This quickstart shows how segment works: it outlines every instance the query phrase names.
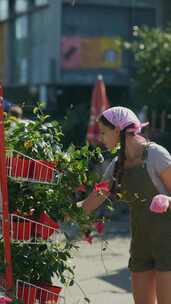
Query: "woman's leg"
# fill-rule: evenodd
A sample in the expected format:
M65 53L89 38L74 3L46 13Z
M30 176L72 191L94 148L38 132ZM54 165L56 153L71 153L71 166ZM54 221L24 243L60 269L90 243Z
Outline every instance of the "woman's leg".
M157 298L158 304L170 304L171 302L171 271L165 272L159 271L157 272L156 273L156 286Z
M154 271L146 271L142 272L133 272L131 273L132 287L135 304L156 304L156 272ZM166 304L164 303L159 303L162 304Z

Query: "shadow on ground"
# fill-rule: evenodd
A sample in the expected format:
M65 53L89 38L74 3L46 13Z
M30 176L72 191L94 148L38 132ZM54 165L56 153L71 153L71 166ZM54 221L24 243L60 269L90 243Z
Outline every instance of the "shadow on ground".
M124 269L119 269L117 273L111 274L100 276L100 279L105 281L105 282L109 283L126 291L127 292L131 292L131 291L130 273L127 268L122 268Z

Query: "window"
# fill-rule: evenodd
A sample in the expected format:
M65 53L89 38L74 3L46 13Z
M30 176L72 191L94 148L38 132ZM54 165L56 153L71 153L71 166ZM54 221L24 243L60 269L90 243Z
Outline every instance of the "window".
M44 5L48 4L48 0L35 0L35 5L38 6Z
M28 8L28 1L26 0L16 0L15 3L15 8L14 8L16 13L19 13L26 12Z
M27 59L26 58L22 58L20 59L19 68L19 81L21 84L25 84L27 83L28 67Z
M0 21L6 20L8 18L9 12L9 4L7 0L0 0Z
M28 20L27 16L22 16L17 18L16 17L15 24L15 36L17 40L24 39L22 38L27 38L28 34Z

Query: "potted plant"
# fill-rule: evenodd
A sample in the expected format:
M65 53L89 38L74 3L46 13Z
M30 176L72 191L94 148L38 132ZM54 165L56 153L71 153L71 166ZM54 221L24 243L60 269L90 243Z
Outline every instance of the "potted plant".
M92 150L87 144L79 149L72 145L65 150L62 148L61 139L63 136L60 126L57 122L49 122L49 117L41 112L40 105L33 110L36 116L34 121L30 122L26 125L20 121L16 122L16 127L12 130L12 134L6 131L6 146L10 149L21 152L25 155L42 162L48 162L56 165L56 173L60 175L60 179L54 179L53 183L46 184L42 183L30 183L20 180L9 179L9 203L10 213L26 218L31 219L39 224L46 217L46 225L48 217L48 226L58 229L59 223L65 221L67 215L76 223L80 226L80 233L83 234L91 229L94 221L94 216L87 216L81 208L77 208L74 202L88 193L97 178L89 169L90 160L98 159L101 152L98 148ZM19 242L11 243L12 249L13 267L15 280L19 279L34 284L48 286L53 289L52 284L52 279L55 274L63 284L73 284L74 269L70 266L69 261L71 257L71 252L74 247L71 240L66 236L65 242L54 244L46 244L38 239L36 245L34 242L35 232L27 243ZM44 241L48 239L48 235L45 231L42 233L40 229L36 236L42 236L41 233L43 234ZM1 263L3 267L3 243L1 240L0 248ZM8 117L6 123L7 128L10 128L10 119ZM77 192L81 185L85 192ZM69 272L70 276L69 283L65 272ZM18 241L21 239L16 237ZM27 234L26 239L28 240Z
M62 287L57 286L53 286L52 281L55 274L59 280L62 284L71 285L73 284L74 274L74 265L71 264L71 260L72 256L71 251L75 248L72 244L67 242L51 244L47 245L44 243L31 244L20 242L18 243L12 242L11 245L13 264L13 268L14 280L17 281L18 280L30 283L49 291L56 292L60 291ZM4 273L5 265L3 261L4 247L4 243L1 239L0 244L0 268Z

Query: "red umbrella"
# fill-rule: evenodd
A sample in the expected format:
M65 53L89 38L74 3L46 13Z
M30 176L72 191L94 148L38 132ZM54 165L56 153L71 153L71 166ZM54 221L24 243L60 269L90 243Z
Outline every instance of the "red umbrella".
M100 75L99 75L96 82L95 86L92 93L91 103L90 112L90 118L88 126L87 137L89 144L95 144L99 143L99 127L97 121L98 116L105 110L109 108L110 107L108 99L106 93L105 85L103 79L104 78Z

